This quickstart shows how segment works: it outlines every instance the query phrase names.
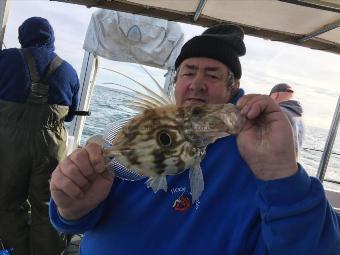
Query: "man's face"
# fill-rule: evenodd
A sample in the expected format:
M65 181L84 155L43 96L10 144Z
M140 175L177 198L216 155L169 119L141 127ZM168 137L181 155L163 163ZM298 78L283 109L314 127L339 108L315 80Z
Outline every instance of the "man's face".
M179 68L175 88L175 97L177 106L187 106L196 103L206 103L213 104L228 103L232 96L231 94L232 88L227 88L227 82L229 71L225 65L219 61L208 58L188 58L182 62Z

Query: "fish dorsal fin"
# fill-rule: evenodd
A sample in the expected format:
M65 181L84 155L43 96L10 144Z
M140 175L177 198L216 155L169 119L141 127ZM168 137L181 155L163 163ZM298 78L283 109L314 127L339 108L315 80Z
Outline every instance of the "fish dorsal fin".
M132 81L136 84L136 88L132 88L122 84L112 83L114 82L104 83L105 84L113 85L115 86L122 90L123 89L134 92L136 96L137 96L139 100L145 100L149 102L151 102L156 105L155 106L150 108L160 107L163 106L170 105L175 103L174 101L165 91L150 73L143 67L143 69L151 78L155 83L157 87L158 91L158 93L150 89L150 88L134 79L118 71L111 69L103 67L102 68L102 69L110 71L125 77L126 78ZM145 92L145 93L138 91L138 88L142 88Z
M159 101L155 101L154 98L150 97L149 98L147 97L143 94L137 91L134 95L132 95L128 92L118 88L119 89L115 88L114 89L110 89L115 93L124 96L125 99L130 101L128 105L127 104L128 108L131 104L132 107L134 104L143 105L148 109L152 109L160 106L161 105ZM132 89L128 88L126 89L130 90ZM109 83L112 84L114 83Z
M108 83L103 83L105 84L117 86L119 88L114 88L113 90L119 94L128 96L131 104L135 101L138 100L147 102L152 104L154 106L149 108L151 109L152 108L161 107L167 105L169 105L163 101L162 101L157 98L141 92L137 91L137 90L124 85L110 82L106 82ZM127 92L122 89L122 88L126 89L128 91L133 92L133 95L127 95L128 94Z

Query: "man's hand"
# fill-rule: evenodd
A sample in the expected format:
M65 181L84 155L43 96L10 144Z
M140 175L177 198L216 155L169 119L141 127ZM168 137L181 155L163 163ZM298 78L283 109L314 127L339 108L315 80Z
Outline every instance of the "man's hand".
M87 145L84 149L79 149L75 151L59 164L52 174L50 185L51 193L52 197L56 204L60 215L67 220L76 220L87 214L93 209L97 207L108 195L114 179L113 173L105 168L101 147L96 144L92 143Z
M257 178L264 180L271 180L278 179L290 176L296 173L298 169L294 147L292 129L286 116L270 96L251 94L238 99L237 106L246 117L247 121L244 127L237 138L237 142L240 153L251 169Z

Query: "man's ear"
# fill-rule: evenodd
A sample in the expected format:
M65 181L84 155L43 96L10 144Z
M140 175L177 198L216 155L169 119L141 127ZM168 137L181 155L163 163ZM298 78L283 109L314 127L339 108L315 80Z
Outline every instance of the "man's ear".
M175 83L177 82L179 72L181 65L175 70L174 84Z
M269 96L275 100L278 100L280 95L279 92L275 92L269 95Z
M239 79L235 79L234 82L233 87L232 85L231 95L234 96L237 94L240 86L240 81Z

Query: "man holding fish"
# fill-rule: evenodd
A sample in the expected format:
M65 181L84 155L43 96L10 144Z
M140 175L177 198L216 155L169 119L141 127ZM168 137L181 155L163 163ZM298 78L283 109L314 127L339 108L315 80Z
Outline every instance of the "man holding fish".
M326 199L322 186L316 178L309 177L301 165L296 162L292 130L287 119L273 99L265 95L245 95L239 84L242 72L239 57L245 54L246 49L243 40L243 32L239 27L231 25L217 25L206 30L202 35L194 37L184 45L175 63L177 72L175 81L176 117L184 109L191 111L192 124L190 132L194 133L207 127L207 133L201 132L206 139L191 139L186 135L188 130L184 130L184 138L178 139L181 132L173 133L167 129L153 131L158 135L158 142L169 147L174 140L173 150L163 150L177 155L176 160L170 161L166 156L151 151L147 156L140 151L130 151L123 157L116 156L129 163L133 159L136 167L153 153L153 160L166 169L169 165L175 168L179 164L188 147L182 147L182 140L190 140L193 149L202 149L204 153L189 171L168 172L166 179L169 192L159 191L155 194L145 187L143 180L128 182L116 177L106 166L102 147L95 144L89 144L75 151L56 168L52 175L50 186L52 195L50 206L51 221L58 230L67 233L85 233L80 249L81 254L251 254L255 255L276 254L316 254L333 255L340 253L340 220ZM134 134L127 129L120 133L121 140L112 142L112 152L126 140L136 139L135 146L146 140L154 150L154 144L146 139L137 140L142 131L138 129L150 110L146 110L142 115L134 119L138 125L132 126L133 122L127 124ZM194 199L193 189L197 176L192 179L195 169L204 175L204 190ZM229 132L215 130L209 133L210 124L199 122L201 118L218 122L218 127L225 125ZM229 107L219 107L229 103L236 105L237 113ZM162 172L148 177L157 178L164 177ZM160 120L172 118L162 114ZM166 112L162 107L156 111ZM181 126L178 120L175 126ZM123 148L119 153L124 154Z

